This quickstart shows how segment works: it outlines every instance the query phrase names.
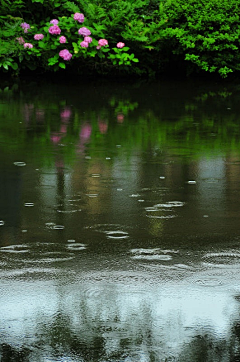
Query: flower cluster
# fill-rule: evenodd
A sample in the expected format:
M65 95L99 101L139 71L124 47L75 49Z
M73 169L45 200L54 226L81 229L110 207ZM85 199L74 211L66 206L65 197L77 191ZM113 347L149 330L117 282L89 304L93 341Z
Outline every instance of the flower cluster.
M30 43L24 43L24 48L29 48L29 49L33 48L33 45Z
M78 21L79 23L83 23L84 21L84 15L81 13L75 13L74 16L74 20Z
M93 42L93 40L91 36L91 32L88 28L84 26L77 30L79 35L83 36L83 40L79 42L80 46L83 48L88 48L89 44ZM48 32L52 35L60 35L62 31L58 24L59 24L59 19L52 19L48 28ZM59 51L59 55L63 60L67 61L71 60L72 56L68 49L64 49ZM74 20L80 23L83 23L85 18L83 13L76 13L72 16ZM29 49L33 48L33 44L25 42L22 36L16 39L19 44L23 44L24 48L28 48ZM108 46L108 40L104 39L99 39L98 42L97 49L101 49L101 47ZM25 22L20 25L26 34L30 30L30 25ZM33 36L34 40L38 41L44 39L44 34L38 33ZM67 38L65 36L61 35L58 40L60 44L64 44L67 42ZM53 65L58 62L57 57L49 58L49 65ZM125 43L119 41L116 45L117 49L121 49L125 47ZM77 55L78 49L73 42L74 47L74 51ZM55 42L53 49L57 47L57 42ZM48 41L48 36L47 39Z
M85 27L83 27L78 30L78 34L83 36L86 37L90 35L91 35L91 31Z
M19 44L24 44L25 42L24 38L22 37L17 37L16 40L17 40Z
M55 35L59 35L61 32L61 30L58 25L52 25L48 30L50 34Z
M66 49L63 49L65 50L61 50L59 53L59 56L65 60L67 60L67 61L71 59L72 58L72 54Z
M59 21L56 19L52 19L50 22L50 24L54 25L58 25Z
M104 46L108 45L108 41L105 39L100 39L98 42L98 46L96 47L98 50L103 46Z
M125 45L126 44L122 42L118 42L116 46L118 47L116 48L123 48Z
M42 40L44 37L44 35L42 34L35 34L34 37L35 40Z
M87 48L89 44L87 41L82 41L80 44L81 47L83 47Z
M65 36L61 36L59 39L59 42L62 44L66 43L67 40Z
M21 23L21 27L24 29L24 33L27 33L30 28L30 25L28 23L24 22L25 23Z

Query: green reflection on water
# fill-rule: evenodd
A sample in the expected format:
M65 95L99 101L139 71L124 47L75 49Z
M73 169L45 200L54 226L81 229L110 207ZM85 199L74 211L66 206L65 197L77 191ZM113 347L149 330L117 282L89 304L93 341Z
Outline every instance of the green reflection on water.
M61 145L61 153L66 164L71 164L76 158L78 153L93 156L100 151L102 156L114 158L116 145L120 145L126 154L134 150L147 150L151 148L156 150L156 155L169 148L174 149L178 155L195 157L213 154L239 150L239 133L238 88L230 85L228 89L220 85L199 85L160 83L137 85L98 85L90 84L80 85L38 84L34 83L29 85L6 87L0 92L0 143L5 153L9 155L17 150L20 154L26 150L41 164L52 164L55 159L54 155Z

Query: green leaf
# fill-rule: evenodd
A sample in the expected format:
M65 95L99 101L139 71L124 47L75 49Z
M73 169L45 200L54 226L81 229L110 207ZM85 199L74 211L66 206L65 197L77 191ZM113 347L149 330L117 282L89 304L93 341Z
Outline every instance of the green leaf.
M11 64L11 67L15 70L19 69L18 68L18 64L15 62Z
M35 64L30 63L26 65L28 66L27 67L31 70L35 70L37 68Z
M59 65L59 67L65 69L66 68L66 64L62 62L60 62Z

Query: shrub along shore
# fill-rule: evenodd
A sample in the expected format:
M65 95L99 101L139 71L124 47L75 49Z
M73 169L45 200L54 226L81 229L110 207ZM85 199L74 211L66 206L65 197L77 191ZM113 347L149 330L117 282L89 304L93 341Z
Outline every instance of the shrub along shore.
M240 68L239 38L240 34L239 9L239 0L87 0L76 0L72 1L62 0L0 0L0 75L6 73L15 76L31 71L40 74L49 72L70 73L83 75L140 76L154 76L160 74L167 73L190 75L215 74L221 78L225 78L233 74L238 77Z

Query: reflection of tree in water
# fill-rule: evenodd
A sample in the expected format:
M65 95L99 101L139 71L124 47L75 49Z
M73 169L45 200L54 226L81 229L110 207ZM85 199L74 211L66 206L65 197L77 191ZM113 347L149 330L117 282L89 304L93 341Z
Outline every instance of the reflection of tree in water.
M38 349L42 351L45 356L48 351L47 358L64 358L68 357L74 361L85 362L111 361L112 362L138 362L141 355L145 354L146 361L151 362L156 361L151 351L153 340L152 342L151 329L136 331L135 336L133 331L127 331L117 319L106 323L97 318L94 320L90 320L89 315L82 313L80 321L78 319L79 327L73 326L73 318L62 312L58 312L53 319L51 324L39 323L38 333L36 342Z
M30 358L29 357L31 353L30 349L24 347L19 349L13 347L8 344L3 343L3 344L0 345L0 361L3 362L30 362Z
M125 335L125 331L118 331L113 327L93 324L89 329L82 328L79 331L73 330L71 319L68 315L58 312L50 325L41 322L36 341L32 348L22 347L18 348L5 344L0 345L0 362L32 362L30 361L40 362L45 358L62 361L67 357L69 361L88 362L138 362L142 361L153 362L223 362L240 362L240 323L236 322L232 329L232 333L229 339L219 338L214 333L198 334L193 337L190 342L184 344L179 355L174 355L166 351L160 352L160 346L155 345L151 335L151 331L147 330L130 337ZM109 348L111 351L111 342L113 346L113 350L109 354Z
M191 342L185 345L180 354L178 360L180 362L218 362L222 361L231 362L240 362L240 322L236 322L232 329L232 333L229 339L221 338L217 338L213 333L209 333L202 335L197 335L193 338Z

